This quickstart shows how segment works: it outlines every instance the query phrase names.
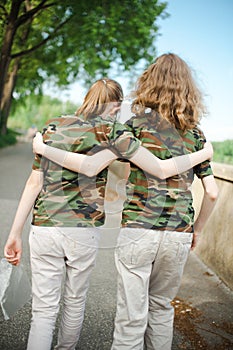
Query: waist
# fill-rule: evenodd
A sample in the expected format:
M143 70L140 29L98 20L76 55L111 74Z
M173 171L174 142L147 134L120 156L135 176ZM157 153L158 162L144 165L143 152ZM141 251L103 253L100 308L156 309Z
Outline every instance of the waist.
M31 230L36 234L47 234L63 236L69 239L80 242L85 243L89 243L97 240L98 242L100 235L100 231L101 230L96 227L51 227L39 226L31 225Z

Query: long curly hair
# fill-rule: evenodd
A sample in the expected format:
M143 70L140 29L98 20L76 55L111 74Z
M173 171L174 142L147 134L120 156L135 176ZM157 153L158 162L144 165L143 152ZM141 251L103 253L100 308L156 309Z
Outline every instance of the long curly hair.
M139 78L136 85L136 89L133 93L134 100L132 104L132 113L139 114L145 110L145 108L150 108L156 111L161 117L166 119L178 129L185 131L189 129L193 129L199 122L201 117L206 113L206 109L203 103L203 99L202 94L195 82L191 70L184 60L175 54L171 53L160 55Z
M83 115L85 118L92 117L103 114L107 107L108 103L116 101L117 102L122 101L123 97L123 93L121 85L116 81L108 78L104 78L96 81L91 87L87 93L84 99L83 104L79 107L75 113L76 116Z

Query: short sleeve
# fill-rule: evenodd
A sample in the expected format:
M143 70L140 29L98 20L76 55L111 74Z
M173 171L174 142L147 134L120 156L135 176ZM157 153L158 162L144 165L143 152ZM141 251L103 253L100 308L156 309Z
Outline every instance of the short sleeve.
M110 134L110 140L111 144L123 158L131 158L135 153L138 149L141 144L141 141L135 137L128 127L118 122L115 122L112 131Z
M213 172L209 160L207 160L203 162L194 167L194 172L197 176L200 179L210 175L213 175ZM196 128L195 131L196 147L196 151L203 149L204 145L204 144L206 141L206 139L204 133L198 128Z
M32 167L33 170L39 170L43 171L45 167L45 165L48 161L47 159L38 154L36 154L34 158L33 164ZM53 131L52 127L54 128L53 120L49 120L43 128L42 131L43 138L44 142L48 143L50 138L51 128Z
M42 156L38 154L36 154L34 158L34 159L32 167L33 170L43 170L42 165L42 161L41 163L42 157Z

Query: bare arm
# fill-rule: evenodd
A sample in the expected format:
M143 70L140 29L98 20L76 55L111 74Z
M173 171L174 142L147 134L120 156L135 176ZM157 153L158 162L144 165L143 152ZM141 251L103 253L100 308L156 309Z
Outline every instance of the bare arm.
M194 224L194 233L192 245L191 249L193 249L196 247L198 240L199 237L215 206L218 195L218 188L215 180L213 175L205 176L202 180L202 184L204 188L204 194L199 214Z
M39 154L60 165L75 172L78 172L90 177L96 175L111 163L112 161L117 159L117 156L113 152L108 149L105 149L91 156L87 155L70 152L53 147L47 145L43 143L43 139L42 134L38 132L33 140L33 152Z
M37 134L33 141L33 152L40 154L60 165L73 171L82 173L88 176L93 176L97 174L106 167L114 160L118 158L110 149L105 149L91 156L61 150L47 145L43 143L42 134L38 133ZM141 145L131 159L129 160L145 171L161 179L164 179L185 171L206 160L211 158L213 154L213 150L210 143L206 143L204 149L196 152L164 160L162 160L155 156L148 150Z
M212 157L213 153L212 145L208 142L202 150L188 154L171 158L164 160L162 160L153 155L150 151L145 148L140 146L137 152L129 160L145 171L161 179L165 179L174 175L182 173L202 162Z
M30 213L34 203L38 195L42 188L43 184L43 172L39 171L33 170L27 181L17 209L15 217L4 249L4 254L7 260L14 265L19 265L21 259L22 251L22 240L21 238L24 225Z

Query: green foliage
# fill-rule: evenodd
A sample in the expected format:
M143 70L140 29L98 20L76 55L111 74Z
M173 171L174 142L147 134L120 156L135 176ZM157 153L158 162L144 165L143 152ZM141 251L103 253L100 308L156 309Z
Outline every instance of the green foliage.
M214 156L213 161L228 164L233 164L233 140L224 140L226 141L218 142L212 142L214 150Z
M156 58L155 40L158 34L158 27L156 22L160 17L165 18L167 3L156 0L117 0L113 1L101 0L59 0L55 1L45 0L35 0L31 1L19 0L4 0L0 7L0 65L2 71L0 77L0 100L4 94L3 91L8 91L0 110L0 133L5 133L12 95L15 100L21 101L33 94L42 95L44 83L51 83L57 87L64 87L78 80L82 80L89 84L100 77L108 75L109 71L115 70L115 76L111 72L111 77L115 78L123 71L131 71L134 75L139 63L142 70L142 62L146 65ZM41 116L26 118L30 120L36 118L36 122L40 122ZM7 82L11 82L11 87L4 88Z
M77 106L70 102L63 102L56 98L52 98L49 96L37 96L33 95L27 97L24 104L19 104L14 107L14 112L9 120L8 125L12 128L25 131L26 130L33 125L34 125L40 130L48 120L54 117L58 116L62 114L74 114L74 113L78 106Z
M20 55L20 69L17 75L17 81L15 89L16 98L24 97L32 92L37 92L41 90L44 82L50 80L56 85L64 87L77 79L84 79L89 83L99 77L107 74L113 63L117 65L122 71L131 69L134 73L136 65L142 61L146 64L151 62L155 57L156 53L155 42L158 32L158 27L156 22L159 17L166 17L166 2L160 2L156 0L118 0L112 1L96 0L89 1L83 0L60 0L53 2L47 0L41 10L32 18L18 27L14 38L11 55L12 61ZM7 16L5 16L4 8L9 10L13 0L6 0L0 12L0 45L3 38L7 22ZM20 9L19 18L27 14L23 0ZM41 4L42 0L33 0L33 8ZM27 40L22 39L28 29ZM47 37L51 38L40 46Z
M16 136L20 134L19 133L13 130L9 129L8 130L6 135L1 135L0 138L0 148L1 148L11 145L15 144L17 141Z

